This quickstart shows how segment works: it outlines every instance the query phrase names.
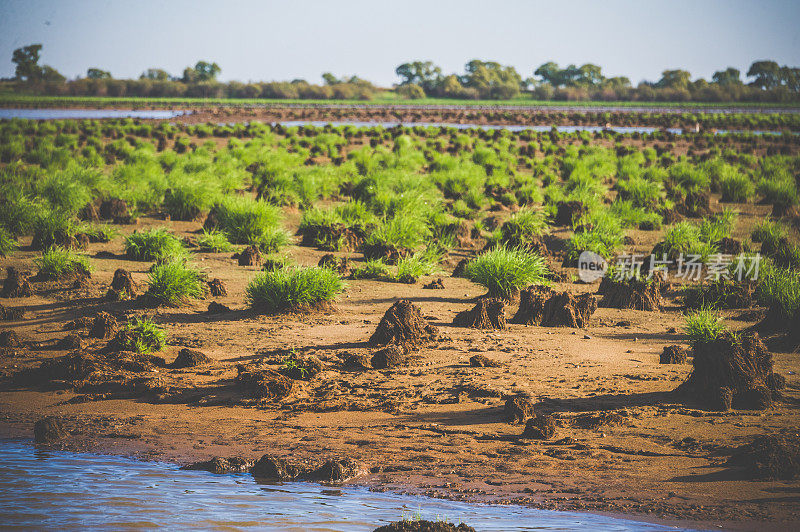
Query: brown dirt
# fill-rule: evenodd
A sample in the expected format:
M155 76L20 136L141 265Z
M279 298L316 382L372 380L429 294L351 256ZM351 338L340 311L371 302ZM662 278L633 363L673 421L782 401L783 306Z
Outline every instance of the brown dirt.
M686 343L678 298L668 295L660 313L599 307L585 327L590 339L570 328L508 324L505 330L484 330L451 326L455 314L473 307L485 290L462 278L446 277L444 290L424 290L422 284L408 285L371 280L351 280L333 310L263 316L246 309L243 290L259 268L238 266L229 254L195 253L193 261L226 283L228 294L216 300L231 311L208 314L209 300L196 300L177 308L143 309L128 301L106 301L103 297L118 267L127 270L138 285L146 281L149 264L124 259L121 236L111 242L89 244L95 271L84 288L56 287L32 281L33 294L12 301L26 310L25 319L3 323L27 341L22 347L4 348L0 357L0 437L32 437L36 420L56 415L68 433L65 448L187 463L219 456L239 456L252 461L267 453L298 460L348 456L370 470L355 481L369 487L464 500L516 503L551 509L615 512L646 519L665 519L692 527L757 528L761 526L790 528L800 522L799 481L722 478L731 451L764 434L793 434L800 423L800 360L791 352L772 352L773 369L788 380L779 400L766 410L705 411L677 401L670 392L690 375L691 365L659 365L664 346ZM120 323L146 315L168 330L168 346L156 356L172 361L183 348L202 350L214 363L194 368L173 369L152 361L103 354L110 335L88 336L92 318L103 311ZM378 370L367 367L373 350L368 341L399 297L407 301L383 327L382 339L403 342L406 332L423 339L404 365ZM531 397L536 414L553 416L557 436L549 440L521 439L522 427L502 422L505 398L521 394ZM83 350L54 365L45 387L10 378L16 373L69 354L53 346L65 336L65 325L76 320L74 330L84 342ZM303 356L316 355L324 367L312 380L293 380L280 373L287 348ZM743 205L735 238L746 238L749 224L761 219L770 206ZM285 253L300 265L316 266L324 252L292 245ZM659 232L634 231L631 252L650 253ZM13 257L0 260L0 266L30 269L37 254L24 248ZM722 312L739 332L756 322L739 311ZM597 286L556 282L555 290L592 295ZM168 226L180 236L192 236L200 223L172 221ZM469 360L478 353L502 364L497 367L470 367ZM142 216L136 229L164 225L164 220ZM300 215L288 213L288 229L296 228ZM353 370L344 361L358 358L367 363ZM120 226L122 236L130 233L135 226Z

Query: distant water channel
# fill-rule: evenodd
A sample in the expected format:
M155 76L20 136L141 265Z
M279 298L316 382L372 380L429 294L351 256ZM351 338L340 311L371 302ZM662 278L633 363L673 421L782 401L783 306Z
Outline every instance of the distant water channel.
M196 530L369 531L377 527L402 518L447 519L452 522L462 521L481 531L563 530L644 531L677 530L666 526L589 514L538 510L517 506L482 505L373 492L359 487L331 487L313 483L259 484L248 474L217 475L203 472L183 471L173 464L138 461L119 457L43 450L24 440L0 440L0 528L20 530L104 530L137 529Z
M132 110L110 109L22 109L0 108L0 119L10 119L14 118L36 120L90 119L112 119L129 118L152 119L168 119L187 114L185 110Z

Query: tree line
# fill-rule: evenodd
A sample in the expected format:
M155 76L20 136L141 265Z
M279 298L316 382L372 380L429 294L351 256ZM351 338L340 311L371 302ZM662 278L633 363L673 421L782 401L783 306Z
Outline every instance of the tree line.
M635 88L627 77L606 77L600 66L588 63L580 66L571 64L563 68L552 60L536 68L529 77L524 77L512 66L475 59L466 64L463 74L444 74L441 68L430 61L414 61L401 64L394 70L401 82L395 87L396 94L407 99L431 97L461 99L512 99L528 93L535 100L578 101L589 100L610 101L789 102L800 101L800 68L785 66L769 60L756 61L749 68L743 81L741 71L732 67L715 72L710 81L700 78L693 80L687 70L665 70L658 81L642 81ZM136 79L116 79L107 71L96 67L88 68L86 76L69 81L53 67L39 64L42 45L36 44L16 49L12 55L12 62L16 64L14 82L19 91L51 95L96 96L314 99L370 100L384 90L357 76L338 78L330 73L323 73L323 84L313 84L301 79L282 82L218 82L221 66L214 62L201 61L184 69L181 76L173 76L161 68L149 68Z

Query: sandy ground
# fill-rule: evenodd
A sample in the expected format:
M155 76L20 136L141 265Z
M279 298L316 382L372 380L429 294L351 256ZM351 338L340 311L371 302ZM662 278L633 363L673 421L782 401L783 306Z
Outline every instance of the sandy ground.
M797 354L775 352L775 370L788 378L787 400L766 411L705 412L677 404L668 394L691 372L691 365L659 365L658 356L666 344L685 344L679 300L673 297L662 312L598 309L586 330L510 325L507 330L489 332L451 326L455 313L470 308L483 288L443 272L445 291L371 280L351 281L332 312L262 317L244 308L244 288L259 268L238 266L230 254L194 253L194 263L226 284L229 295L214 299L234 309L228 314L206 315L207 299L180 308L142 309L129 302L104 302L102 298L117 267L130 270L136 282L144 284L149 264L123 259L121 235L109 244L90 244L89 255L109 250L115 257L91 259L95 269L87 288L37 285L34 297L2 301L3 305L25 307L25 320L0 324L30 342L27 347L3 350L0 367L4 376L64 353L51 345L66 334L64 322L106 310L122 317L149 315L166 328L170 343L162 354L169 363L184 345L199 349L216 361L212 366L182 370L156 369L148 374L192 393L182 404L160 404L142 399L114 399L71 404L74 392L19 389L6 378L0 384L0 437L31 437L33 423L44 415L60 415L73 434L66 448L186 463L218 455L254 457L267 453L309 463L327 457L353 457L371 471L354 482L374 488L473 501L526 504L543 508L603 512L693 526L756 529L794 528L800 525L800 482L749 481L722 467L729 449L763 433L795 433L800 422ZM408 366L387 370L346 370L341 362L349 353L372 352L366 343L386 309L398 298L411 299L440 331L441 340L418 351ZM281 349L319 356L326 368L310 382L300 381L289 398L278 403L246 404L230 390L236 363L260 361L281 365ZM554 413L559 424L551 441L516 440L523 427L502 422L504 394L530 393L537 412ZM192 236L201 224L192 222L168 222L144 216L137 225L121 226L122 235L144 227L163 225L184 236ZM732 328L745 328L758 320L760 313L747 309L725 313ZM323 252L292 245L287 252L301 265L316 265ZM748 205L740 216L738 238L770 208ZM648 253L660 233L633 231L634 249ZM0 263L31 269L36 252L24 250ZM504 364L496 368L469 368L468 359L479 352ZM574 292L595 291L598 285L560 284ZM288 210L287 227L296 229L300 213ZM451 259L451 267L470 250L458 250ZM86 349L100 349L107 342L95 339ZM620 415L605 423L608 410Z

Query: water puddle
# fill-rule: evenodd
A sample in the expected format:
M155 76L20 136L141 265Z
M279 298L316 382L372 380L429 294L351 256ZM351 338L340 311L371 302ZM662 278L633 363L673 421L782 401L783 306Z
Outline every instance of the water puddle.
M619 532L678 530L672 527L590 514L539 510L518 506L482 505L373 492L359 487L334 488L312 483L259 484L248 474L225 475L179 470L176 465L154 462L144 462L118 457L36 449L29 441L7 440L0 442L0 525L3 529L114 530L125 528L161 528L169 530L201 529L205 530L370 531L381 525L404 518L444 519L457 523L462 521L482 531L562 530L599 530Z
M129 118L152 119L170 119L190 113L183 110L132 110L110 109L20 109L0 108L0 119L56 120L67 119L112 119Z

